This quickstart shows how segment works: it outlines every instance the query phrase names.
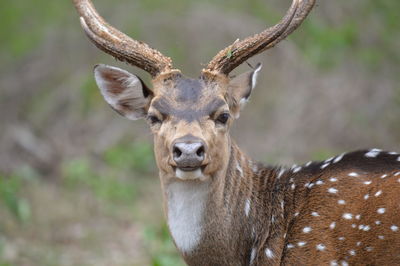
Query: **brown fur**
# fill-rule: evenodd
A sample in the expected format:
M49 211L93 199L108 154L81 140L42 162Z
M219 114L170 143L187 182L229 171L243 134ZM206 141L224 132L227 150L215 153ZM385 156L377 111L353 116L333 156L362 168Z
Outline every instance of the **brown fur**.
M158 117L161 122L150 125L154 135L155 155L160 172L161 185L164 192L164 209L168 217L168 187L177 182L186 182L196 187L208 182L208 193L201 219L201 239L191 251L181 251L182 256L189 265L331 265L348 263L356 265L394 265L399 261L400 227L400 155L376 150L355 152L334 157L323 162L315 162L285 170L281 167L266 167L254 162L241 152L228 134L235 114L241 109L238 103L241 99L247 99L251 91L252 74L247 73L230 81L219 76L204 76L197 80L185 78L179 71L158 77L154 82L154 88L146 99L150 103L143 112ZM180 180L175 172L176 165L172 155L172 143L186 136L190 136L204 141L206 149L202 170L206 180ZM232 113L227 125L218 124L215 119L222 112ZM106 87L101 90L107 90L107 86L117 86L121 79L112 78L106 82L100 80L99 84ZM135 94L143 88L137 83L138 88L126 87ZM123 89L120 94L129 98L129 94ZM137 112L134 107L126 112ZM109 75L105 74L100 77L107 79ZM107 73L107 67L101 69ZM233 94L232 87L237 88Z
M321 170L322 162L316 162L294 174L294 167L279 178L277 177L281 168L257 166L248 158L242 154L236 145L232 144L229 163L226 175L213 179L211 196L208 202L204 235L198 248L192 254L182 254L189 265L250 265L252 248L257 251L251 265L328 265L335 262L339 265L346 262L352 265L397 265L399 261L400 231L395 232L390 229L391 225L400 225L400 183L398 179L400 175L400 162L395 161L398 156L392 156L387 162L381 158L374 159L376 166L373 172L366 171L364 166L353 163L355 159L368 161L364 156L367 151L352 153L344 156L342 160ZM246 199L252 200L248 218L244 213ZM342 215L348 212L354 216L351 220L344 219ZM355 178L347 175L357 170L361 178ZM243 177L234 165L238 162L242 166ZM376 213L379 207L385 207L387 211L383 214ZM367 225L371 228L366 231L358 229L360 225ZM333 194L326 191L333 186L339 191ZM303 233L304 227L312 227L311 233ZM364 185L362 180L374 180L370 185ZM266 248L272 252L273 257L269 258L266 254ZM338 199L345 199L345 205L337 204ZM316 249L319 244L324 244L325 250ZM367 192L371 196L367 201L363 197ZM307 242L303 247L297 245L302 241ZM335 227L330 229L331 222L335 222ZM335 182L328 181L333 177L337 178ZM313 216L311 212L317 212L319 216ZM383 194L375 196L380 189ZM296 185L295 189L290 188L292 184ZM380 226L374 223L381 220ZM324 184L316 185L321 180ZM296 247L287 248L291 244ZM354 255L349 254L354 249ZM358 226L353 229L352 224ZM381 235L386 239L379 239ZM385 178L380 177L387 174Z

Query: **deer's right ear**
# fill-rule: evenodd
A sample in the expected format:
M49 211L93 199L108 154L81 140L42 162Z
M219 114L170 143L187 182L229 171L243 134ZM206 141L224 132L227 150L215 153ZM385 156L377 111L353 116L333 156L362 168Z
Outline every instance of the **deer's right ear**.
M95 66L94 71L95 79L97 84L100 89L101 93L106 101L115 111L131 120L137 120L146 116L149 104L153 95L152 91L146 86L140 78L126 71L119 68L100 64Z

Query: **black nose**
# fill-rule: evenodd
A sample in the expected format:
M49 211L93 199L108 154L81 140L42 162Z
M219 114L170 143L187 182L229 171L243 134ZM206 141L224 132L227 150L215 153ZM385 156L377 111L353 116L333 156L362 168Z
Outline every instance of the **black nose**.
M203 142L199 139L195 138L196 139L188 139L184 140L184 139L176 141L173 146L173 158L178 168L189 171L197 168L201 166L205 158L205 146Z

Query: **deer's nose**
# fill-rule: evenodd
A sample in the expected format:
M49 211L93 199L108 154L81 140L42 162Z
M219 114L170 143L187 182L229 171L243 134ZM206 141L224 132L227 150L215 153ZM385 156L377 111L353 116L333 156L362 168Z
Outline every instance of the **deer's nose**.
M186 171L191 171L201 166L205 158L205 152L206 152L204 143L198 139L191 140L186 140L176 141L173 146L173 159L179 169Z

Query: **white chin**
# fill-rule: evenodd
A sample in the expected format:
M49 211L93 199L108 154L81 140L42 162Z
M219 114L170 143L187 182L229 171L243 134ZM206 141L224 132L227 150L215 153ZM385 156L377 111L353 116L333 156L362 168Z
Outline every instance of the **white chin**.
M177 178L181 179L182 180L195 180L199 179L201 180L205 180L205 176L203 174L201 169L199 168L195 170L191 171L184 171L178 168L177 168L175 173Z

